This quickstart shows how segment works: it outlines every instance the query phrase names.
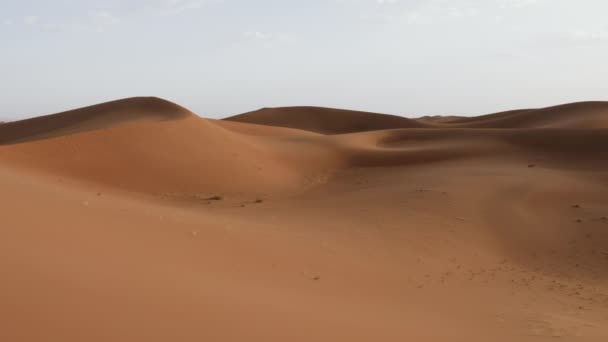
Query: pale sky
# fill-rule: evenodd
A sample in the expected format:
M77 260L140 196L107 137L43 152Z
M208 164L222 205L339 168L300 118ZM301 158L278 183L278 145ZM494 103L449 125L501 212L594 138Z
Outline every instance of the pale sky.
M264 107L310 105L355 109L411 116L444 114L474 115L516 108L536 107L583 100L608 100L608 0L170 0L0 0L0 119L15 119L41 115L131 96L158 96L180 104L206 117L223 117Z

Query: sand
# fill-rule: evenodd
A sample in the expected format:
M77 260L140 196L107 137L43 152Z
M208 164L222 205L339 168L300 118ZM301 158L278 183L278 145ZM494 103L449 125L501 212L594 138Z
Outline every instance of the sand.
M180 106L155 98L132 98L0 126L0 203L2 210L0 249L0 341L543 341L608 341L608 114L606 102L579 103L541 109L514 111L472 118L454 117L401 118L370 113L306 107L265 110L224 120L206 120Z
M403 128L421 128L429 126L421 121L412 120L404 117L391 115L358 111L316 107L286 107L282 108L264 108L259 110L230 117L224 120L230 121L299 129L325 134L337 134L361 132L376 130Z

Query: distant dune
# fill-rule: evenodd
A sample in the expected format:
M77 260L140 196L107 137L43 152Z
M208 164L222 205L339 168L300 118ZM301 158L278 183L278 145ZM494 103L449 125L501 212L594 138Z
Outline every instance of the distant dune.
M0 336L2 341L124 342L207 341L302 341L540 342L550 340L608 342L608 102L583 102L539 109L525 109L473 117L436 116L412 119L380 114L313 107L263 109L222 120L205 119L179 105L157 98L136 97L0 125L0 273Z
M418 118L414 119L417 121L429 124L438 123L449 123L449 122L458 120L463 118L465 117L459 116L449 116L439 115L435 115L433 116L425 116Z
M580 102L544 108L515 110L474 117L450 116L428 116L415 119L410 119L398 116L383 114L317 107L297 107L267 108L226 118L225 121L231 121L297 129L326 134L339 134L401 128L447 128L452 127L465 128L608 128L608 102Z
M423 123L397 116L357 111L315 107L284 107L282 108L267 108L226 118L225 120L232 121L290 128L305 130L325 134L336 134L349 133L397 128L419 128L427 126Z
M608 102L581 102L536 109L531 109L515 110L486 115L475 117L462 117L444 121L442 123L453 126L475 128L473 127L486 128L608 128Z

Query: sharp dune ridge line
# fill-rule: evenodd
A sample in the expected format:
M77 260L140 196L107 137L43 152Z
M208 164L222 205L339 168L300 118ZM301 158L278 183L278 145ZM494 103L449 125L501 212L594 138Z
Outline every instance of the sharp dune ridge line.
M178 105L155 97L137 97L0 125L0 193L2 213L0 252L0 340L10 341L544 341L550 338L566 341L608 341L608 102L582 102L538 109L517 110L475 117L438 116L413 119L381 114L314 107L267 108L221 120L205 119Z
M16 122L10 122L0 126L0 144L7 144L47 138L113 127L132 122L145 122L171 120L187 117L193 115L190 111L171 102L157 98L138 97L109 102L46 116L37 117Z

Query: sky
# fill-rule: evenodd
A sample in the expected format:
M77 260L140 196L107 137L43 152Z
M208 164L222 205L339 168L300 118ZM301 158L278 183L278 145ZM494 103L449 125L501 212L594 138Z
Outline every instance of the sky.
M205 117L220 118L265 107L307 105L354 109L408 116L437 115L477 115L511 109L539 107L586 100L608 100L608 0L158 0L0 0L0 120L12 120L52 113L130 96L157 96L178 103Z

